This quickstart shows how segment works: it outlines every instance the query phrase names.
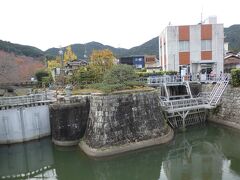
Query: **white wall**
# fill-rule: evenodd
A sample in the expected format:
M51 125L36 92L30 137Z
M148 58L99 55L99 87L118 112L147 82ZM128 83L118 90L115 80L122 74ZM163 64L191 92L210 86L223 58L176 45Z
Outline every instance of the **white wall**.
M190 68L190 72L194 75L200 72L201 68L199 62L200 64L201 58L201 25L193 25L189 27L190 35Z
M216 71L217 75L218 73L219 75L221 70L223 73L224 56L223 58L224 52L224 39L223 24L213 24L212 27L213 32L212 43L212 50L213 48L212 57L213 61L217 62Z
M161 65L163 70L165 70L165 64L164 60L165 50L166 46L164 44L164 40L166 40L166 29L164 29L159 38L160 42L159 43L159 49L160 47L159 51L159 58L162 59L162 62L160 62L160 66ZM162 45L162 46L160 49L161 43Z
M199 25L196 25L188 27L190 28L190 62L194 63L195 62L200 62L201 58L201 26Z
M17 108L5 110L0 110L0 144L6 144L18 142L29 141L27 140L37 139L44 136L50 135L50 130L49 109L47 105L43 105L45 106L25 107Z
M167 51L168 49L167 58L167 70L172 70L179 71L179 37L179 31L177 26L168 26L167 29Z

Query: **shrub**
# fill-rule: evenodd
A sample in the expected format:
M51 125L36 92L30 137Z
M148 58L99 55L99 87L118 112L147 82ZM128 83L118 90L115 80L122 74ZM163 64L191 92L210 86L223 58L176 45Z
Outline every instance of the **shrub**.
M92 66L88 65L90 66L81 67L76 71L74 73L71 77L70 80L71 83L75 85L76 84L80 86L83 86L87 84L93 84L91 83L101 82L102 80L102 76L103 76L98 70L96 65L96 67Z
M231 75L232 79L231 82L232 80L231 84L235 87L239 87L240 85L240 69L239 68L237 69L232 69L231 71Z
M145 83L137 81L128 81L124 83L126 84L125 85L129 87L133 88L137 86L143 86L141 87L145 86Z
M106 93L110 93L110 92L118 90L127 89L127 88L125 84L113 84L101 83L97 83L95 84L87 85L86 87L100 90Z
M40 70L35 73L35 74L37 81L41 82L43 77L48 77L49 75L48 71L47 71L43 69Z
M52 80L52 77L50 76L46 77L43 77L42 80L42 86L46 87L47 85L47 87L51 84Z
M118 90L131 89L136 87L137 86L144 86L144 83L138 82L136 80L138 77L134 70L132 66L121 64L119 65L117 65L113 66L113 68L107 71L103 78L103 82L89 85L86 87L97 89L107 93Z
M134 70L132 66L127 65L123 64L121 64L113 66L113 68L107 71L103 78L103 82L109 84L119 84L123 83L123 84L128 81L134 81L138 77Z

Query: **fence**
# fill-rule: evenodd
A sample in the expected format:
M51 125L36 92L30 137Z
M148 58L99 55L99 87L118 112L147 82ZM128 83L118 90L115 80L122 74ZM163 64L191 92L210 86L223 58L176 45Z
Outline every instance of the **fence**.
M216 82L220 80L224 80L229 79L227 80L231 79L231 78L230 74L222 74L211 76L213 75L207 74L201 74L199 75L196 74L192 75L187 75L180 77L182 76L174 75L169 75L157 76L143 77L139 78L140 83L141 82L144 82L148 84L154 84L171 83L177 83L186 81L209 82Z
M23 96L5 97L1 97L0 100L0 107L3 106L12 106L23 105L35 103L42 102L51 102L55 101L55 94L53 92L49 92L47 93L38 94L34 94Z

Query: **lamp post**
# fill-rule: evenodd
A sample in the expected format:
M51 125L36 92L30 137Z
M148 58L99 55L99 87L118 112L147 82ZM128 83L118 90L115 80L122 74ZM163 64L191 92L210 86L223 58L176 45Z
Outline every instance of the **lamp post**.
M60 74L63 74L64 70L63 71L64 66L63 57L63 51L61 47L60 48L59 52L60 58L61 63Z
M63 51L60 47L59 53L61 60L61 69L63 69Z

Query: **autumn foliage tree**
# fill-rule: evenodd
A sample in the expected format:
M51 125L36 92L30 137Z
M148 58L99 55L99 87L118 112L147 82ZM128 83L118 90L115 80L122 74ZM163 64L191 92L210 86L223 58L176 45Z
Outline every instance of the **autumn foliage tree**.
M107 70L111 69L113 66L115 57L111 51L107 49L103 50L94 50L90 56L90 60L89 65L84 67L80 67L77 71L76 70L71 78L72 83L75 84L82 85L96 83L101 83L103 79L103 77Z
M102 50L94 50L90 56L90 65L94 66L99 67L102 72L104 72L109 69L112 68L113 64L114 64L114 60L115 58L113 54L110 50L106 49Z
M69 61L73 60L77 60L77 57L74 53L71 48L71 46L68 46L66 49L65 53L64 54L64 64L65 64Z
M60 64L61 59L60 61L60 56L57 56L56 59L48 60L47 65L48 69L51 70L55 68L61 67L61 62Z

